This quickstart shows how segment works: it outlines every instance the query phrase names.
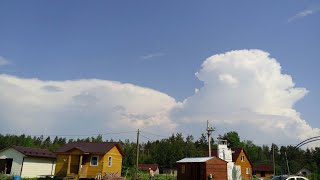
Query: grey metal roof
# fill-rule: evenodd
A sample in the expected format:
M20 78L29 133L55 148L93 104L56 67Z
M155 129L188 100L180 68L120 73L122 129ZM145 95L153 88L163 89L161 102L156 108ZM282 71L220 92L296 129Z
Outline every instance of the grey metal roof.
M178 161L176 162L179 163L186 163L201 162L205 162L213 158L216 158L214 157L195 157L193 158L185 158Z

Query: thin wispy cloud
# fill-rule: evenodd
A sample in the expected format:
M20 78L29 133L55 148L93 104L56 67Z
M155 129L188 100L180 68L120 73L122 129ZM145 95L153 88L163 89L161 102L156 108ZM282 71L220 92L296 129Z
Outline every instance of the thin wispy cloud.
M166 54L162 53L153 53L149 54L142 56L142 59L147 60L152 59L158 57L164 56Z
M298 19L300 19L316 13L320 12L320 7L315 8L305 9L305 10L298 13L292 17L288 19L288 21L289 23Z
M4 57L0 56L0 66L2 65L6 65L11 63L6 59Z

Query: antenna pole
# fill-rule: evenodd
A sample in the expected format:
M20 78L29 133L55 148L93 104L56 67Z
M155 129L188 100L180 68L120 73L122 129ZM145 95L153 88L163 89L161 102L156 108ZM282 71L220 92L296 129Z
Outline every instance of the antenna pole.
M207 130L206 128L208 137L209 152L209 157L211 157L211 136L213 129L212 127L209 127L209 122L207 119Z

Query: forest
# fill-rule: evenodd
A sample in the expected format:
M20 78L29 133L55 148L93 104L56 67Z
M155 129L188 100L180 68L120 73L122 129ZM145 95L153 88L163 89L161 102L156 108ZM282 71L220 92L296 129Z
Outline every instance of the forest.
M260 146L255 144L249 140L241 140L239 135L235 130L218 136L218 139L223 139L228 141L230 147L244 148L252 164L260 163L273 164L273 151L276 165L276 174L287 174L288 172L285 153L287 156L290 173L293 174L303 168L305 168L312 172L312 179L318 179L320 172L320 148L318 147L314 148L298 149L291 145L287 146L278 146L274 144L273 146L264 145ZM167 138L164 138L160 140L148 141L139 143L139 163L156 163L160 165L160 170L174 168L177 160L187 157L203 157L208 156L208 143L206 135L202 134L196 141L192 135L183 136L182 133L176 133ZM56 136L52 140L49 135L48 137L43 136L17 135L12 135L8 134L4 135L0 134L0 149L3 149L9 146L14 145L37 148L42 148L51 150L53 152L63 145L69 142L80 141L92 142L113 141L112 139L104 140L102 135L98 135L95 137L90 137L79 139L74 139ZM124 172L128 169L135 167L137 150L137 143L127 139L123 141L121 140L116 141L121 144L125 154L123 161ZM212 138L212 148L216 148L216 143Z

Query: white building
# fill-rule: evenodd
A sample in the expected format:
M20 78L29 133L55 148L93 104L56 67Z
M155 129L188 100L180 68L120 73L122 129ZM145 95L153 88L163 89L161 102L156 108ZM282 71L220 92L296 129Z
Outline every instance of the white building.
M231 148L228 148L226 140L219 140L218 144L217 153L217 154L219 158L224 160L228 162L227 166L228 180L241 180L241 167L234 164L234 162L232 162L232 152Z
M18 146L12 146L7 148L0 150L0 173L14 175L18 175L22 177L28 177L33 178L37 177L52 176L54 175L56 155L48 150L44 149L40 149L30 148Z

